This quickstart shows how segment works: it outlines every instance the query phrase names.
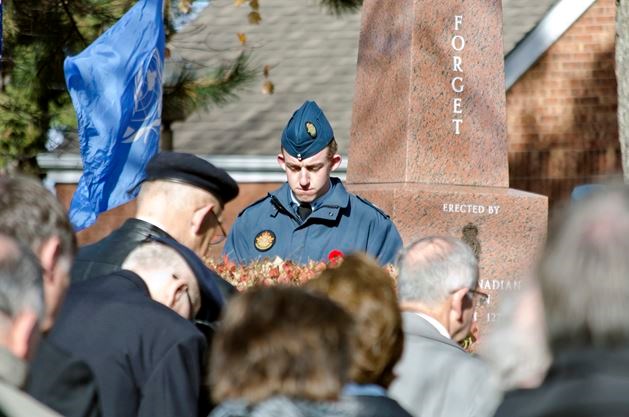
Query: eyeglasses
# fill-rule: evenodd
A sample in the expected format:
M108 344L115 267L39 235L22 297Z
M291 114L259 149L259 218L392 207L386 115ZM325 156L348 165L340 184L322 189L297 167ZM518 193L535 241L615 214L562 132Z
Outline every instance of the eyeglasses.
M209 243L211 245L216 245L221 243L226 239L227 235L227 234L223 226L216 213L212 210L211 211L220 229L221 234L215 234L212 238Z
M470 289L468 292L468 294L473 300L475 296L476 297L478 301L477 302L479 306L483 306L488 305L490 300L490 296L487 294L478 290Z

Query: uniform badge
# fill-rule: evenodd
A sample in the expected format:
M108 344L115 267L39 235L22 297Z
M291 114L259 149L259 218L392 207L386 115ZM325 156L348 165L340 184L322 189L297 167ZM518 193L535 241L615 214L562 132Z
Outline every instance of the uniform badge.
M275 234L270 230L264 230L256 235L254 242L255 247L259 251L264 252L270 249L274 245L276 238Z
M317 131L315 125L311 122L309 121L305 123L305 127L308 134L308 135L314 139L317 135Z

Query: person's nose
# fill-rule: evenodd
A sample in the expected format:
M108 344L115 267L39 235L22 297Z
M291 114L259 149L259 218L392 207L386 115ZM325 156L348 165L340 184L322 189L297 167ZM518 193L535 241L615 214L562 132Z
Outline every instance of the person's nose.
M299 183L302 188L307 189L309 186L309 174L307 170L305 169L301 169L299 175Z

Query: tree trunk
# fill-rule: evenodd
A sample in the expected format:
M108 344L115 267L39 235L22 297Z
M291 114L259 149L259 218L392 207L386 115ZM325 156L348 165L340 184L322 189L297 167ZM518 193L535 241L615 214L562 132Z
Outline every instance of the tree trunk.
M622 157L623 174L625 182L629 182L629 94L629 55L629 0L617 0L616 29L616 45L615 49L616 69L616 73L618 97L618 133Z
M171 128L171 123L167 121L162 120L162 125L160 143L160 149L163 151L173 151L173 132Z

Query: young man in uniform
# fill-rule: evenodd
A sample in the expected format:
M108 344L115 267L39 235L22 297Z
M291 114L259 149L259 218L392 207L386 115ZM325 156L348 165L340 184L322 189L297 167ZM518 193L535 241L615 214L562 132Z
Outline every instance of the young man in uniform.
M309 260L327 261L331 253L364 251L376 258L381 265L393 262L402 242L396 227L386 214L364 199L348 192L338 178L330 177L330 173L339 167L341 162L332 128L324 114L314 101L306 101L293 115L283 132L281 140L281 152L277 157L278 164L286 172L287 181L284 185L248 207L239 215L230 232L223 253L234 262L245 263L265 257L273 258L277 256L283 259L303 263Z

